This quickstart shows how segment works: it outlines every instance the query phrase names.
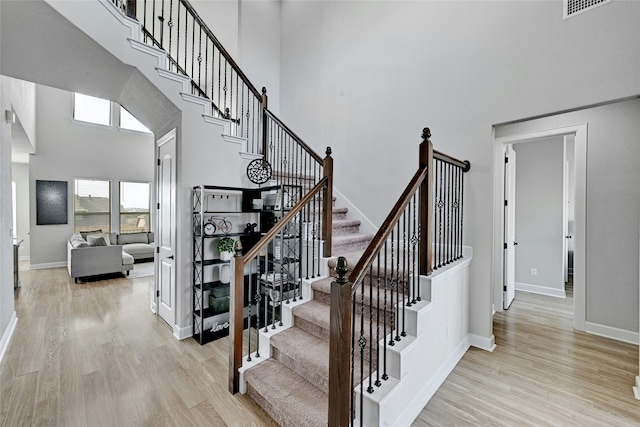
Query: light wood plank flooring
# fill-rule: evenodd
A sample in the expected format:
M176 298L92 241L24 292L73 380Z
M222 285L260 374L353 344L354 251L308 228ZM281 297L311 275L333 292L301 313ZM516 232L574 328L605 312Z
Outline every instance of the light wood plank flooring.
M494 331L497 347L493 353L471 348L414 422L413 427L438 426L640 426L640 401L634 399L632 390L638 370L638 346L574 331L572 325L572 298L562 299L518 292L516 299L508 311L496 314L494 318Z
M2 426L52 425L51 426L268 426L276 424L248 396L228 394L228 342L226 338L201 346L193 339L176 341L169 326L149 311L149 278L128 279L121 277L75 285L64 268L53 269L21 271L22 286L16 294L17 327L0 369L0 418Z
M191 339L176 341L166 323L149 312L148 278L132 279L118 278L75 285L64 268L45 270L25 270L21 272L23 286L16 294L17 328L0 368L0 421L3 426L51 425L68 426L272 426L274 422L246 396L228 394L227 389L227 338L201 346ZM494 353L471 349L415 421L414 426L517 426L536 425L587 426L640 425L640 402L633 399L631 389L638 371L638 347L576 332L571 328L571 301L519 293L510 311L495 316L494 329L498 346Z

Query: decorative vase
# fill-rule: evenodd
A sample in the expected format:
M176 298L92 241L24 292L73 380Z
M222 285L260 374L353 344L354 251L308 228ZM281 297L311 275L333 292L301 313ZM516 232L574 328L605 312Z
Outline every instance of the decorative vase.
M230 266L229 264L225 264L220 267L219 275L219 279L221 283L225 284L230 283Z
M233 252L229 252L223 251L224 252L220 252L220 259L224 261L230 261L233 256Z

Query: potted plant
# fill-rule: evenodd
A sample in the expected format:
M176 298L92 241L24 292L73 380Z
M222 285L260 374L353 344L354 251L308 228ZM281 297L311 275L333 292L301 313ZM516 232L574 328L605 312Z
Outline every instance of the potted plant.
M230 260L233 256L234 247L235 241L232 237L223 237L218 240L217 245L218 250L220 254L220 260Z

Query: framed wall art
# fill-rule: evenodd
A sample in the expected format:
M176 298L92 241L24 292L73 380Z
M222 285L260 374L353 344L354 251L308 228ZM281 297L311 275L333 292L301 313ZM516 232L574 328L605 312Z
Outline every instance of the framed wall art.
M68 181L63 181L36 180L36 225L43 225L68 224Z

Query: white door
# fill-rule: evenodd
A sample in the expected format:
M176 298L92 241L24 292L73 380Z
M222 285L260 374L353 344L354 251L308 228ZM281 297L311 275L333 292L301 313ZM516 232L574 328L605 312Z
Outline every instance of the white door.
M158 243L159 247L157 283L158 291L158 313L172 328L175 323L176 276L175 271L175 244L176 212L175 208L176 190L176 139L174 129L158 141L158 177L157 181L158 201Z
M505 219L504 242L504 285L503 308L508 309L515 297L515 248L517 244L515 240L515 219L516 169L516 153L510 144L505 147L505 211L504 215Z

